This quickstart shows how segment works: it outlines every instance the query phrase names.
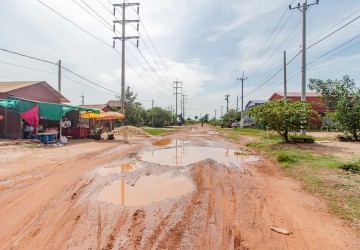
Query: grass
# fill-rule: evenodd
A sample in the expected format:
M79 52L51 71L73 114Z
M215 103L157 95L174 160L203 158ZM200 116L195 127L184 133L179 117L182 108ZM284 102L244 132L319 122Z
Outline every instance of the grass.
M342 159L330 154L317 154L312 151L300 150L296 144L285 144L279 136L273 135L264 137L264 132L260 130L248 131L248 129L238 129L230 131L226 129L222 129L218 131L224 136L235 142L240 139L240 135L252 136L255 140L246 144L247 146L261 151L280 164L286 174L302 182L305 189L314 194L324 197L332 211L340 217L349 221L360 231L360 176L358 171L360 170L360 159L355 159L352 161L344 163ZM340 169L349 170L344 171Z
M143 130L149 134L152 135L156 136L161 135L163 135L170 132L174 131L174 129L170 128L154 128L146 127L141 129Z

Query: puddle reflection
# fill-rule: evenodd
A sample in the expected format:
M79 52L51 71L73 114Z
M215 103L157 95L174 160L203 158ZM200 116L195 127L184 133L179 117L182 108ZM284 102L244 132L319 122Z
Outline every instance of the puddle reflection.
M97 173L101 175L102 176L104 176L112 174L117 174L131 172L135 170L136 169L136 165L133 163L128 163L124 164L116 165L104 167L98 170Z
M161 165L172 166L185 166L207 159L213 159L213 160L228 166L232 164L237 165L235 166L243 167L244 163L257 161L259 159L255 156L239 154L240 151L221 148L204 147L188 146L184 146L184 143L177 141L175 143L175 147L171 148L161 149L150 151L145 152L140 155L142 160L143 161L156 163Z
M109 185L103 188L98 195L98 202L108 202L115 205L128 206L132 206L147 205L156 202L186 194L192 191L194 187L190 179L183 175L174 176L170 173L166 173L161 175L152 175L140 177L134 186L132 186L126 183L124 178L114 181Z

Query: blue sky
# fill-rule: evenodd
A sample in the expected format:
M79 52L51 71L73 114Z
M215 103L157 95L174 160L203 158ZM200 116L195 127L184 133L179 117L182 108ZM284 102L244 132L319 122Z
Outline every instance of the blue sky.
M209 0L168 0L164 1L148 0L140 0L140 16L144 26L140 26L140 51L131 43L127 41L126 62L126 82L142 101L145 107L150 107L153 98L156 105L165 108L175 104L171 83L178 78L183 82L183 91L188 97L186 117L208 113L213 117L215 108L220 115L220 106L226 106L224 95L230 93L230 108L236 108L236 96L241 96L241 85L237 78L245 71L244 106L250 99L267 99L276 91L282 91L283 72L268 81L282 66L283 51L287 51L288 59L293 58L301 49L301 27L302 13L298 10L287 10L289 4L297 5L298 1L286 0L225 0L221 1ZM99 41L60 17L36 0L2 0L0 31L0 47L53 62L62 59L62 65L89 79L120 94L121 56L111 48L113 33L109 27L114 19L111 13L113 0L40 0L104 42ZM307 78L338 79L347 74L360 83L360 26L360 18L308 50L307 57L308 62L316 61L308 66ZM358 0L321 0L319 4L311 7L307 14L307 42L308 46L314 43L360 15L360 4ZM57 88L57 66L21 57L0 51L0 81L44 80ZM86 104L106 103L110 99L114 99L114 93L101 89L63 70L63 94L75 105L81 103L81 93L84 93ZM301 72L301 56L297 56L288 66L288 91L300 92ZM127 19L139 19L132 8L127 8ZM136 30L131 25L127 25L127 35L137 35ZM323 57L323 55L345 43L346 44ZM33 69L18 67L7 63L33 68ZM98 20L86 12L83 7L93 14ZM144 25L150 38L145 34ZM115 47L120 51L120 43ZM264 87L256 88L264 83ZM89 6L97 13L92 12Z

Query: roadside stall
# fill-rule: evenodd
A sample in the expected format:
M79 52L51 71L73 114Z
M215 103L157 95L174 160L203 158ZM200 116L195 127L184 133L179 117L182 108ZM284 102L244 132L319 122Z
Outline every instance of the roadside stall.
M49 143L57 141L58 134L62 135L62 128L67 126L65 121L63 121L64 116L69 112L75 110L86 111L90 111L99 114L101 110L84 108L81 107L63 104L40 102L36 102L20 99L9 99L0 102L0 106L4 107L12 111L20 114L20 119L26 122L29 126L33 127L30 138L34 139L38 139L44 143ZM59 124L61 125L59 128Z

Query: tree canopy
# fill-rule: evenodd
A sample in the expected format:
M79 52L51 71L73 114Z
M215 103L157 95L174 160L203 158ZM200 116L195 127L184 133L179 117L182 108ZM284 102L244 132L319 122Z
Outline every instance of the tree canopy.
M172 122L173 117L170 111L167 111L159 107L155 107L146 111L147 115L147 117L146 124L150 126L154 125L154 127L160 127L169 126Z
M354 137L355 140L359 140L359 137L357 131L360 127L360 89L356 85L354 81L350 77L346 75L340 80L331 80L323 81L319 79L310 79L309 89L314 90L317 92L322 94L323 99L328 102L333 103L335 107L335 111L331 114L331 118L334 124L338 129L350 134Z
M289 142L289 133L297 131L302 127L306 125L309 120L313 119L312 116L316 112L312 109L311 105L305 102L295 101L297 102L287 102L284 98L279 100L265 103L262 105L254 107L247 112L250 117L254 118L261 124L265 125L267 128L275 131L282 136L285 142Z

